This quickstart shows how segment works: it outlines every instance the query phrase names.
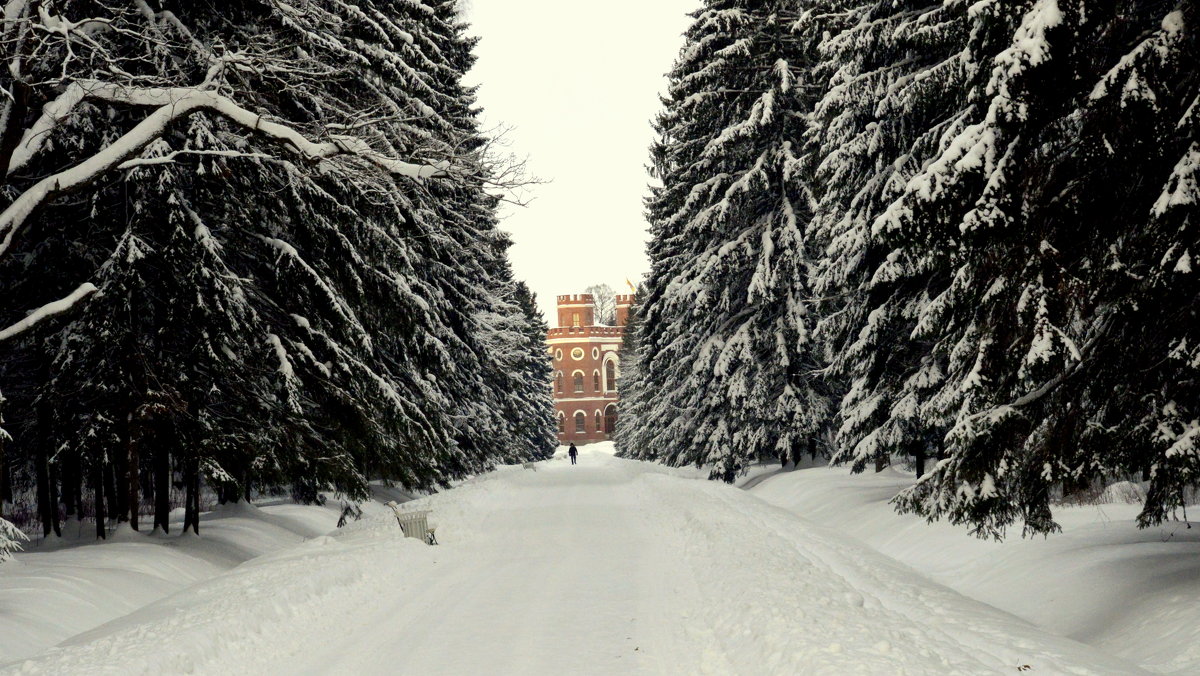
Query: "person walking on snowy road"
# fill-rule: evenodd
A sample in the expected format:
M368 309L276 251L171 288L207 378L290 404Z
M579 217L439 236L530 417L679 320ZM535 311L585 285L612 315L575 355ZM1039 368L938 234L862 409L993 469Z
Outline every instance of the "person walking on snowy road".
M569 448L568 453L572 465L577 464L577 459L578 451L576 447L572 441Z

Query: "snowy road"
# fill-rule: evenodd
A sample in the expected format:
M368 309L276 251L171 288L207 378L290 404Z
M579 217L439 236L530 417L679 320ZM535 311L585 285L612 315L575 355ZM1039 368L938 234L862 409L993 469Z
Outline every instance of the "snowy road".
M1078 643L1048 635L1017 619L931 583L893 561L728 486L692 480L655 467L585 450L578 467L559 460L539 464L539 471L505 468L428 499L443 546L431 547L398 538L394 520L361 521L337 534L256 560L79 637L60 648L12 667L13 673L105 673L632 674L942 674L946 673L1131 674L1140 670Z

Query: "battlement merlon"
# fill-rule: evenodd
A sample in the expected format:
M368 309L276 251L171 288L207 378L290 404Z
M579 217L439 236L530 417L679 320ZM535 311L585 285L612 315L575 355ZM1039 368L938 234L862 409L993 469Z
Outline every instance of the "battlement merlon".
M591 294L570 294L568 295L561 295L557 296L557 303L559 306L570 305L594 305L594 296Z
M631 306L634 302L635 296L631 294L619 294L615 296L616 306Z

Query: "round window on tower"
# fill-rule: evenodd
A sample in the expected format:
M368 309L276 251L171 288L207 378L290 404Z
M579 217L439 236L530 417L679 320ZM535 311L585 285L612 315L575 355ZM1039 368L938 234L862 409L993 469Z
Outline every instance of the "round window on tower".
M583 359L585 355L583 348L576 348L572 349L571 355L573 359L578 361Z
M563 358L563 353L561 349L557 349L555 352L555 359L561 361Z
M592 350L592 359L595 359L594 360L599 358L599 349L594 347Z

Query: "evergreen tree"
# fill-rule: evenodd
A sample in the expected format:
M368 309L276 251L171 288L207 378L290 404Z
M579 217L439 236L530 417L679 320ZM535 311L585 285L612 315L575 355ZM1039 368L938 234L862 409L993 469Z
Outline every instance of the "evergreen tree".
M804 232L811 214L812 197L803 175L799 144L813 102L807 79L813 48L790 31L798 16L792 2L714 0L698 11L670 80L669 97L657 124L661 139L654 150L655 169L664 184L648 205L652 221L652 269L643 308L641 363L643 383L655 392L653 403L634 419L641 457L655 457L672 464L713 464L712 477L732 481L750 461L764 456L793 455L825 426L830 405L813 373L818 364L811 337Z
M800 29L816 35L828 31L832 36L822 43L818 75L827 78L827 91L815 108L808 143L820 200L811 239L824 253L814 271L813 286L823 305L817 333L825 348L830 384L843 392L833 461L850 462L856 472L871 464L880 469L894 456L913 455L920 470L927 450L944 432L917 405L941 379L942 364L931 357L928 340L913 336L920 309L946 285L946 273L936 258L918 249L914 230L885 227L884 209L939 151L943 137L961 126L966 81L972 67L964 57L969 2L882 2L850 3L806 16Z
M545 341L549 327L537 305L535 294L522 282L515 282L514 287L514 299L522 314L523 320L520 330L524 342L520 345L517 384L520 388L513 393L514 410L511 414L516 422L517 433L524 448L529 449L533 458L545 459L552 456L558 444L552 387L553 367L546 349Z
M939 256L950 276L949 286L921 308L915 333L930 342L932 359L945 365L945 376L920 403L933 425L945 425L947 459L897 499L900 508L968 524L979 534L998 535L1019 518L1028 534L1057 530L1049 509L1055 485L1069 486L1124 467L1113 453L1091 453L1081 439L1093 422L1090 409L1102 400L1084 396L1078 387L1096 375L1091 365L1099 346L1110 340L1117 305L1100 296L1114 243L1146 219L1161 191L1153 184L1127 181L1129 174L1167 173L1186 146L1182 142L1145 144L1144 130L1112 145L1124 126L1140 116L1134 104L1117 116L1096 101L1097 86L1144 40L1147 31L1173 32L1175 23L1156 1L1116 9L1105 3L1060 4L1052 0L1019 3L986 3L972 6L968 61L982 65L971 79L962 125L886 213L884 223L920 238L918 247L923 257ZM1194 72L1169 63L1186 63L1186 41L1165 38L1156 58L1163 59L1165 79L1118 77L1138 96L1158 97L1164 119L1181 120L1194 92ZM1096 170L1093 164L1106 154L1121 171ZM1142 377L1120 367L1135 385Z
M643 418L653 398L653 392L646 386L642 376L641 327L641 299L645 293L644 285L639 287L634 294L634 300L628 311L621 349L621 385L619 419L613 439L618 456L630 458L641 457L638 449L643 448L639 435L642 430L634 423Z

